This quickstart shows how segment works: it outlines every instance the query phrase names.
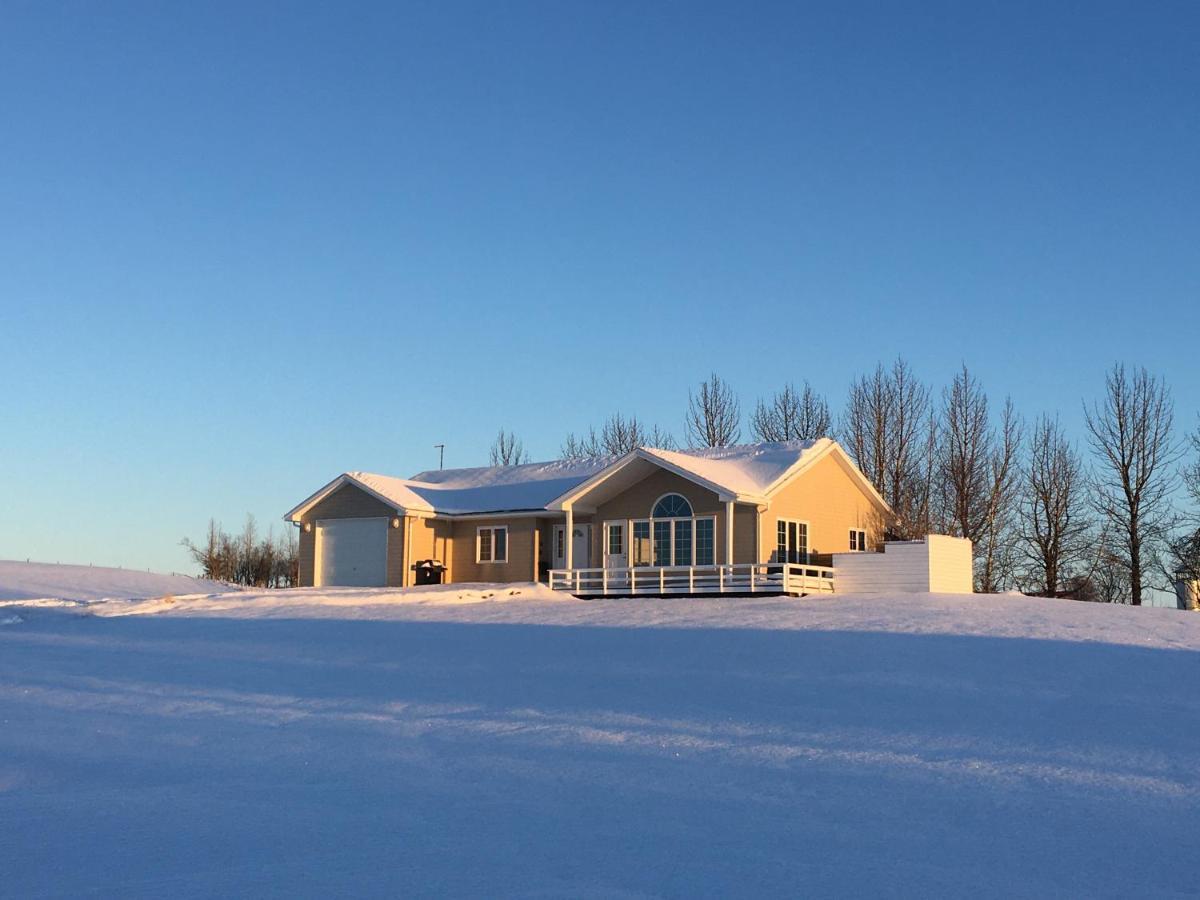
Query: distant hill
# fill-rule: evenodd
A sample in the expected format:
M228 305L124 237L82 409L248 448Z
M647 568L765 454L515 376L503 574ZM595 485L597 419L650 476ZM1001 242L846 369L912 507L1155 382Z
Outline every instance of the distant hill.
M103 567L0 561L0 600L55 599L91 602L106 599L149 599L167 595L208 594L238 589L224 583L181 575L168 575L125 569Z

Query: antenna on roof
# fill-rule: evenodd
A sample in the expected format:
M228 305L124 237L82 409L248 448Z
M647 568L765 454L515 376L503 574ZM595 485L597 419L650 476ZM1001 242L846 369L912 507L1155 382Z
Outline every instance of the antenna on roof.
M443 470L444 456L444 450L445 444L440 444L434 445L434 448L439 450L439 470Z

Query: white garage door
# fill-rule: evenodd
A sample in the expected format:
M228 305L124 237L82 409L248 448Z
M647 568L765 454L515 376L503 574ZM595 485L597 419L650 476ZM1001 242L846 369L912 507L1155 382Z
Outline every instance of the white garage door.
M316 538L315 555L316 569L314 583L319 586L384 586L386 582L386 567L388 520L384 518L356 518L352 519L320 520L316 524Z

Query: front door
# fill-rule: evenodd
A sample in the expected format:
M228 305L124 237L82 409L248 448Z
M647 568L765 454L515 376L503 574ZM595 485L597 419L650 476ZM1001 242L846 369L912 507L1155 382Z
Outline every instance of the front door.
M624 521L611 521L604 524L603 546L604 554L604 567L611 569L623 569L628 567L627 532L628 524Z
M574 533L572 551L574 568L588 568L590 558L590 525L577 523L574 527ZM553 532L553 569L566 569L566 525L555 525Z

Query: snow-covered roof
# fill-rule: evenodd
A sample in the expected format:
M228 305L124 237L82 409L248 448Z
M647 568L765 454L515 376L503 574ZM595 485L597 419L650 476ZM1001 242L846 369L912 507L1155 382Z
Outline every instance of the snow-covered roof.
M761 496L802 461L807 454L829 443L828 438L817 441L798 441L774 442L688 450L666 450L651 448L643 448L644 453L691 473L737 496Z
M434 511L450 515L507 511L544 510L550 502L613 463L617 457L604 456L573 460L562 460L522 465L424 471L403 482L407 488L427 503Z
M346 472L289 512L285 518L293 519L349 480L399 510L430 514L461 515L557 509L624 469L624 481L644 476L631 466L658 465L705 486L730 499L759 501L797 472L838 446L828 437L813 441L791 441L740 445L728 447L681 450L641 448L629 454L518 465L423 471L407 479L359 471ZM867 490L878 497L865 478L859 475ZM608 480L609 491L624 482Z

